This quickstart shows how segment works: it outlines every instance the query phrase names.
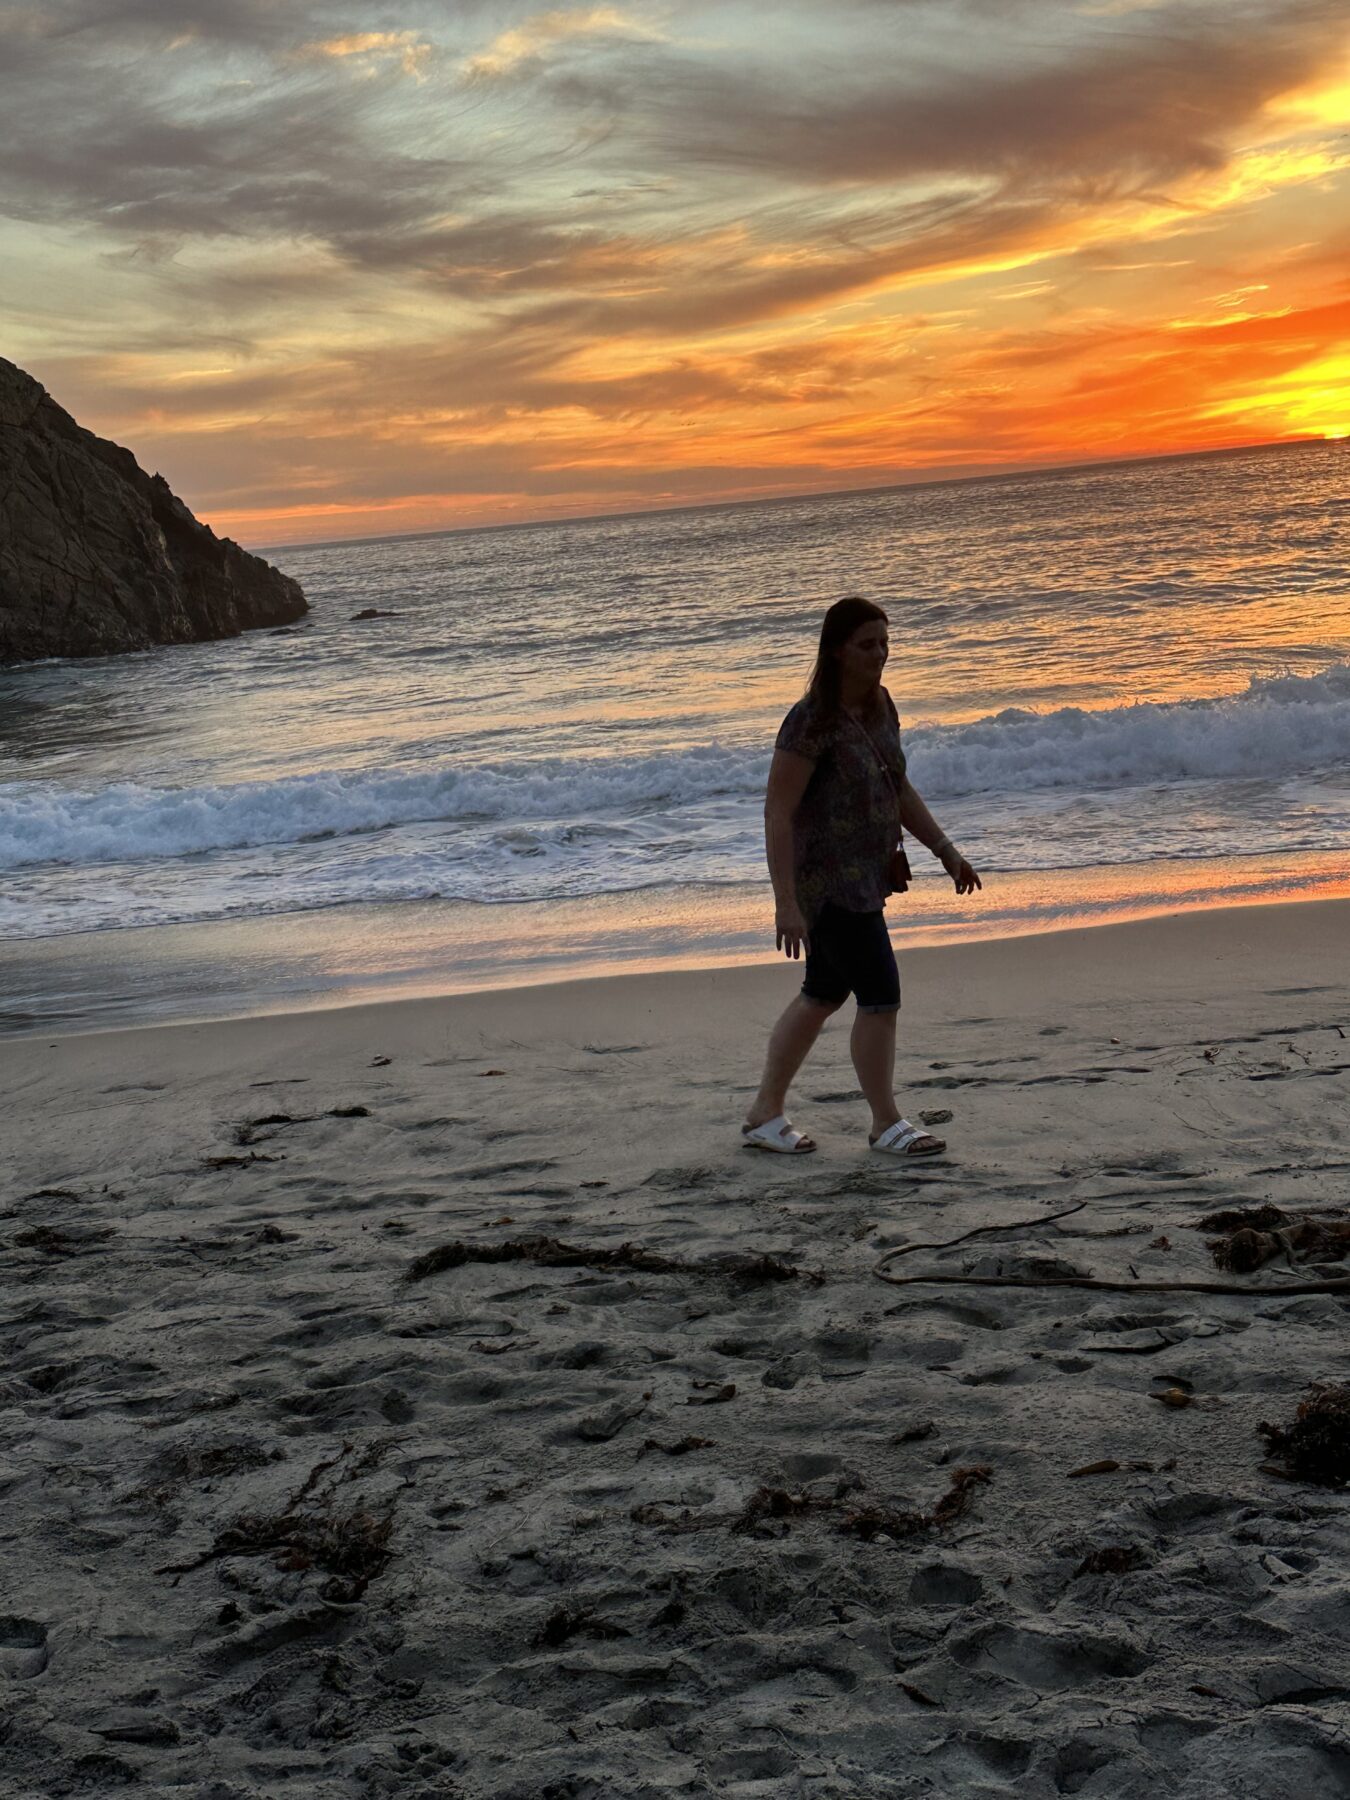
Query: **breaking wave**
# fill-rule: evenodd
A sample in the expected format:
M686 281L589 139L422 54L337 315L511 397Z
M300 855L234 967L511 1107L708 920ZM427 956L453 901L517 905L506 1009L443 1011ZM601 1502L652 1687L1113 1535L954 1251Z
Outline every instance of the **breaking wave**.
M715 802L758 802L767 766L766 750L714 744L643 757L556 759L390 772L355 770L317 773L264 782L173 788L124 783L84 792L49 782L0 784L0 869L180 858L217 851L341 838L409 824L493 822L574 826L593 820L619 820ZM905 735L916 784L930 797L1061 789L1092 791L1198 780L1274 778L1350 767L1350 665L1338 664L1316 675L1257 678L1241 694L1165 703L1142 703L1094 711L1066 708L1044 713L1010 710L966 725L917 727Z

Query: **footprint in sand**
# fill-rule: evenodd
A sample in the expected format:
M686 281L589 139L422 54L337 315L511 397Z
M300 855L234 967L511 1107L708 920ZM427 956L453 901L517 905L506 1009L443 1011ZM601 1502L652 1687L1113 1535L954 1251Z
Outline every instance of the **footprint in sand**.
M1114 1751L1108 1746L1080 1737L1072 1740L1057 1751L1051 1770L1052 1778L1059 1793L1076 1794L1096 1773L1114 1762Z
M997 1673L1037 1691L1050 1692L1082 1687L1102 1679L1133 1679L1150 1667L1153 1659L1129 1639L1070 1628L1059 1632L1008 1625L978 1630L953 1647L954 1660L969 1668Z
M949 1564L936 1563L919 1568L911 1579L909 1597L912 1603L919 1606L962 1607L974 1604L984 1597L984 1584L981 1578L972 1572Z
M887 1308L883 1316L890 1318L905 1318L933 1311L973 1329L999 1331L1007 1329L1008 1320L992 1310L955 1301L925 1298L901 1303L895 1307Z
M1033 1744L1025 1739L1001 1738L985 1733L966 1733L955 1737L942 1746L941 1754L943 1762L960 1765L969 1777L987 1772L1005 1779L1014 1779L1025 1775L1031 1761ZM976 1766L974 1771L969 1766L973 1760Z
M461 1168L453 1171L457 1179L468 1181L481 1181L519 1174L541 1174L557 1166L556 1159L548 1158L532 1158L478 1164Z
M843 1460L833 1453L809 1451L786 1455L782 1460L783 1472L790 1481L798 1484L818 1480L841 1473L844 1468Z
M39 1675L48 1667L48 1628L40 1622L17 1615L0 1615L0 1673L11 1678L29 1678Z
M797 1765L789 1751L781 1745L765 1743L751 1746L726 1748L708 1761L707 1773L720 1786L729 1786L749 1792L752 1784L755 1791L764 1791L764 1783L785 1781L795 1772Z

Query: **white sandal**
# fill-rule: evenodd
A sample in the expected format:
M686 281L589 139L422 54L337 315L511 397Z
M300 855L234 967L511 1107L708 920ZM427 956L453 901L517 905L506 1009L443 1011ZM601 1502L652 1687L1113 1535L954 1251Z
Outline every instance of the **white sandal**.
M889 1154L915 1158L936 1156L946 1151L946 1143L924 1129L902 1118L869 1142L873 1150Z
M742 1142L747 1147L782 1154L802 1154L812 1152L818 1147L808 1136L792 1127L785 1115L779 1115L756 1126L742 1125Z

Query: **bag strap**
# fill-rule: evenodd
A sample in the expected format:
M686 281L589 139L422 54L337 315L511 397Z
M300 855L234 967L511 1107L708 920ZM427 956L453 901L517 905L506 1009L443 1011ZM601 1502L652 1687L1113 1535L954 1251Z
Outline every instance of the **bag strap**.
M865 726L854 714L845 712L847 716L863 735L868 745L887 778L899 807L901 800L901 789L894 772ZM894 703L887 698L898 726L898 716L895 712Z

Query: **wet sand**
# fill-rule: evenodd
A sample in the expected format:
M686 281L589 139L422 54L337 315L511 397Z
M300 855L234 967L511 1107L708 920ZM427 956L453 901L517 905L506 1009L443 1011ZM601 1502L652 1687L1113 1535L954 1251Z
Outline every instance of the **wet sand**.
M1330 902L1214 913L903 954L901 1096L909 1114L949 1110L947 1160L907 1167L869 1153L840 1015L803 1073L792 1114L822 1145L810 1158L754 1156L736 1143L767 1027L795 983L787 967L654 975L230 1022L0 1044L7 1105L5 1364L0 1443L7 1577L0 1631L9 1790L22 1795L365 1796L1023 1796L1339 1796L1350 1786L1346 1497L1270 1473L1260 1422L1287 1422L1314 1379L1346 1379L1346 1294L1268 1292L1319 1278L1280 1262L1236 1279L1216 1270L1196 1220L1217 1208L1345 1209L1350 1158L1350 904ZM882 1284L873 1267L887 1250L980 1234L898 1259L892 1272L1120 1281L1122 1289ZM571 1262L536 1242L508 1263L462 1256L541 1238L579 1252ZM1147 1282L1226 1280L1243 1294L1153 1290Z

